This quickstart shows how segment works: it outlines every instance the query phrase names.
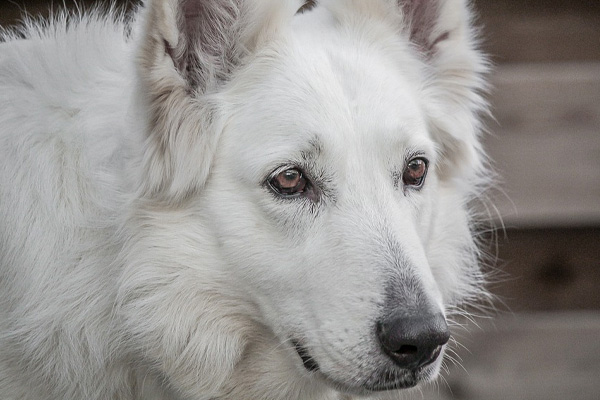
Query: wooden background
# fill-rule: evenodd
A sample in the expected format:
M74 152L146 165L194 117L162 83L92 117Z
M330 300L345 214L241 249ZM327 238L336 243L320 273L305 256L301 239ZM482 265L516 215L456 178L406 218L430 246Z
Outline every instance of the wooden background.
M490 132L485 143L501 179L490 197L503 219L496 218L499 231L491 240L488 251L495 256L491 289L497 298L493 319L478 318L479 327L469 326L470 333L456 333L455 337L471 351L456 348L463 367L451 366L443 384L423 392L422 398L490 400L498 399L591 400L600 398L600 0L476 0L475 5L482 27L483 46L495 64L491 78L494 88L490 96L495 118L487 122ZM14 25L24 10L34 15L46 14L52 2L40 0L2 0L0 4L0 25ZM58 8L64 2L55 0L53 7ZM71 8L73 0L63 0ZM78 3L94 3L87 0Z

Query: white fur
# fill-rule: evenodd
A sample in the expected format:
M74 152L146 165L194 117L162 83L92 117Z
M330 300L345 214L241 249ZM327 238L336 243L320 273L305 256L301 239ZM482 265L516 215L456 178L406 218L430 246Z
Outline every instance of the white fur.
M401 9L394 0L322 0L311 10L295 16L299 1L219 0L204 2L220 12L201 33L185 21L177 0L152 0L128 24L113 15L58 18L42 26L30 23L19 33L5 33L0 48L0 397L5 400L64 399L270 399L274 400L347 399L357 396L393 399L398 393L370 393L362 387L390 362L380 350L372 328L386 307L409 307L419 296L450 317L482 291L469 205L485 183L485 164L479 140L478 113L486 109L480 94L485 63L475 46L467 8L462 0L430 0L433 6L413 16L410 1ZM323 192L318 201L279 199L263 183L277 167L301 163L309 165ZM431 164L425 185L420 192L393 183L411 151L424 154ZM319 372L307 372L289 340L301 339L321 368ZM439 360L418 379L424 382L438 374ZM177 67L193 59L196 70Z

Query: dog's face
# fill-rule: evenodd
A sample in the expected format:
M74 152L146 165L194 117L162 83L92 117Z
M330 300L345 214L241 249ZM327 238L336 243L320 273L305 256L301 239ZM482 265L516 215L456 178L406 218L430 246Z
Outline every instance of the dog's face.
M259 322L272 333L301 370L347 393L361 393L406 388L435 377L440 367L443 351L449 337L446 315L449 308L472 294L478 275L465 205L470 191L464 189L464 182L475 177L478 166L475 113L480 101L467 77L477 75L463 58L453 60L454 55L471 51L463 39L466 21L459 17L440 18L440 11L449 4L462 7L462 1L432 1L430 7L407 1L403 12L424 26L408 26L406 35L399 34L402 18L388 16L392 2L330 2L288 20L284 26L265 30L251 41L255 47L234 72L208 97L217 111L211 114L212 125L220 128L199 147L193 137L181 146L217 149L195 159L199 165L211 161L204 171L200 198L231 279L260 310ZM173 177L161 178L160 187L174 188L191 171L176 172L195 161L190 153L189 160L173 164ZM200 74L188 82L212 85L210 78ZM182 65L181 75L189 74L190 66L173 60ZM205 61L195 56L193 65L202 67ZM184 50L166 49L170 57Z
M447 340L442 291L429 264L427 248L431 246L432 215L436 210L435 197L439 195L437 171L438 147L430 136L415 77L415 59L402 64L377 46L362 45L357 37L332 29L314 34L314 25L298 23L297 28L258 55L256 61L232 81L226 93L225 126L206 189L217 234L232 271L232 278L244 283L252 299L261 306L265 324L273 330L281 342L298 353L297 362L346 391L359 392L410 387L437 374L441 360L440 352ZM386 346L386 336L402 334L397 332L382 333L382 325L394 330L419 330L394 321L405 317L409 326L422 317L425 327L413 337ZM406 51L399 40L395 49L399 53ZM432 336L432 344L419 336Z
M391 311L404 310L408 313L442 313L441 296L426 257L428 221L432 211L431 197L436 191L436 146L430 138L416 91L399 66L388 65L384 55L364 49L324 47L316 41L290 41L285 54L251 78L261 83L236 96L207 189L211 192L215 224L226 255L253 297L263 308L267 325L274 330L282 342L294 343L311 367L342 387L355 391L410 386L437 370L439 361L415 370L401 368L383 352L376 327Z

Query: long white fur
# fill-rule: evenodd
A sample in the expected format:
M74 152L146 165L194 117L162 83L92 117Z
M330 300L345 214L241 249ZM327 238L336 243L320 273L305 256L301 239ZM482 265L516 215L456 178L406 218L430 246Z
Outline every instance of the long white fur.
M270 399L274 400L349 399L353 390L332 384L330 379L352 386L383 363L383 355L368 360L378 346L371 329L385 300L387 281L398 281L399 297L425 296L447 315L480 294L482 280L469 205L486 183L485 161L479 138L486 62L477 50L468 8L464 0L433 0L432 29L413 41L410 1L402 9L395 0L323 0L312 10L296 16L301 1L214 0L234 7L230 28L214 27L215 38L227 38L229 57L217 63L206 57L201 87L192 88L174 58L186 51L177 0L149 0L130 23L112 13L57 18L43 24L29 23L20 32L4 33L0 48L0 398L8 400L67 399ZM262 183L276 167L297 159L317 141L320 147L315 164L324 173L330 194L313 207L275 200ZM425 188L419 193L395 189L391 178L411 150L425 151L431 165ZM307 343L324 374L306 372L289 341L293 335ZM360 393L375 398L395 398L396 393ZM409 282L418 282L419 292Z

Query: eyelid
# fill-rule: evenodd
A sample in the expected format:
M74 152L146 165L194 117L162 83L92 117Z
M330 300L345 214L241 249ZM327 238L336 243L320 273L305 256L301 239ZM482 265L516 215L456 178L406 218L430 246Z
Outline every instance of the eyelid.
M267 180L273 179L275 177L281 173L289 169L294 169L294 168L298 169L302 172L304 171L303 170L293 164L286 164L278 167L274 170L268 175Z
M405 167L412 160L416 158L422 158L429 164L430 160L427 156L425 151L417 150L407 152L405 158L405 163L404 161Z
M305 178L312 182L314 181L313 176L309 167L301 162L295 162L291 161L293 162L288 162L280 165L267 176L267 181L275 177L286 170L291 169L298 169L302 174Z

